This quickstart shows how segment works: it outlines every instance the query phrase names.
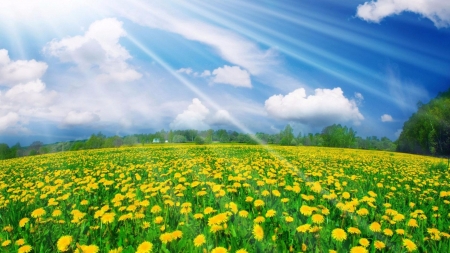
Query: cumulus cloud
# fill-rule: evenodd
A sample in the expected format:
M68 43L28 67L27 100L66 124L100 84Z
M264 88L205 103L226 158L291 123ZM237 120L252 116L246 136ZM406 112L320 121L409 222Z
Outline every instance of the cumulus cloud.
M384 122L392 122L393 120L392 116L388 114L385 114L381 116L381 121Z
M220 109L222 110L218 110L212 118L211 117L210 124L213 125L230 125L232 121L231 116L227 110Z
M2 116L0 116L0 133L11 127L15 126L19 121L20 118L18 114L13 112L8 112L6 115Z
M417 13L429 19L434 23L436 27L446 27L450 26L450 1L442 0L392 0L377 0L375 1L366 2L357 7L357 16L367 21L379 23L384 18L391 15L396 15L406 11Z
M184 73L190 75L192 72L193 74L193 72L192 68L181 68L179 69L175 72L180 73Z
M245 70L244 70L237 66L230 66L224 65L226 66L215 69L212 73L213 77L212 82L217 83L228 84L237 87L245 87L250 88L252 87L249 73Z
M63 124L68 126L81 125L90 123L101 120L99 116L91 112L82 112L70 111L64 119Z
M286 120L296 121L306 125L315 126L324 126L329 124L338 123L353 122L353 124L358 125L364 119L363 115L359 112L356 102L345 97L340 87L332 89L316 89L315 94L307 96L304 88L300 88L284 96L282 95L274 95L265 101L265 108L268 114L274 117Z
M201 101L197 98L194 98L192 102L185 111L180 114L179 113L171 124L170 122L170 128L175 130L188 129L206 130L210 128L208 124L204 122L206 118L209 113L209 109L203 105Z
M62 62L67 62L76 64L82 71L92 71L97 74L97 81L104 83L111 82L126 82L136 80L143 76L131 67L126 61L131 58L129 52L119 43L119 39L127 34L122 26L122 23L114 18L102 19L91 24L89 28L83 36L75 36L49 42L44 48L44 52L52 56L56 57Z
M48 68L47 64L43 62L39 62L35 60L22 60L12 61L9 57L8 51L4 49L0 49L0 84L7 85L12 85L17 83L26 82L40 78L41 78Z

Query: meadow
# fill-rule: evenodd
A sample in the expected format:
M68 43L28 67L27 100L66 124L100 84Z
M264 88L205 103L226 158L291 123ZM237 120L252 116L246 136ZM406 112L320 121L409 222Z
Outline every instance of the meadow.
M149 146L67 152L0 161L0 252L182 252L352 252L450 252L450 174L446 160L428 157L388 152L330 148L235 145L151 145Z

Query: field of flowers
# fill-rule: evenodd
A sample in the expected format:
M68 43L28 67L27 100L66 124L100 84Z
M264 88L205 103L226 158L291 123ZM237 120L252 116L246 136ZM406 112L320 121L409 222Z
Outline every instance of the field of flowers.
M308 147L271 147L236 145L156 145L152 146L70 152L0 161L0 252L234 252L450 252L450 173L448 169L430 169L432 165L443 161L434 158L386 152Z

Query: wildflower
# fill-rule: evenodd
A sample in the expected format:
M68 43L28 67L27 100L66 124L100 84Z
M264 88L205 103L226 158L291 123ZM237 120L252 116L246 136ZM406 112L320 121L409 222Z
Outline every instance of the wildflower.
M34 218L38 218L43 216L47 213L46 212L43 208L39 208L35 210L31 213L32 218L33 217Z
M303 224L305 225L300 225L297 229L296 228L297 232L301 233L305 233L308 232L311 226L310 224Z
M239 211L239 216L245 218L249 217L248 216L248 212L246 210L243 210Z
M194 243L195 247L199 247L204 244L206 243L206 239L204 235L202 234L198 235L194 240Z
M255 200L254 203L255 207L261 207L265 205L264 201L259 199L257 200Z
M25 218L27 217L23 218L19 221L19 225L20 227L24 227L29 221L29 218Z
M82 245L80 246L82 253L98 253L99 251L99 250L98 246L94 245Z
M310 207L306 205L302 205L300 209L301 214L305 215L306 216L311 216L313 211L314 210Z
M285 219L286 222L289 223L293 221L294 219L294 218L290 216L286 216Z
M113 212L109 213L105 213L101 218L101 222L104 224L108 224L113 222L114 220L115 213L111 213Z
M260 225L256 224L255 223L253 230L253 234L256 240L261 241L264 237L264 231L262 227Z
M354 246L356 247L352 247L350 251L350 253L368 253L368 250L365 248L361 246Z
M341 241L341 242L347 239L347 235L345 231L343 229L337 228L332 231L332 238L337 241Z
M374 222L370 224L369 229L374 232L379 232L381 231L381 227L380 223L376 222Z
M324 217L320 214L314 214L313 216L312 214L312 219L313 223L320 224L324 222Z
M153 248L153 244L147 241L142 242L140 245L139 245L137 249L137 253L149 253L151 252Z
M163 244L167 244L167 243L172 241L174 239L172 235L172 233L165 233L161 235L160 238L160 239Z
M11 244L11 240L5 240L4 243L3 241L1 245L4 247L5 247Z
M275 210L271 209L267 211L265 216L268 218L273 217L275 216L276 212Z
M417 220L414 219L410 219L407 224L409 227L418 227L418 225Z
M72 236L62 236L57 242L57 247L59 251L64 252L69 250L69 246L72 242Z
M32 248L30 245L23 245L25 246L21 246L18 250L18 253L27 253L31 252Z
M203 214L199 213L195 213L197 214L194 214L194 218L197 219L202 219L203 218Z
M21 246L25 244L25 240L23 239L20 239L16 240L15 244L19 246Z
M359 241L359 244L364 247L368 247L370 244L371 243L367 240L369 239L363 238L362 237Z
M228 252L226 248L222 247L217 247L213 249L212 249L211 253L226 253Z
M240 249L235 252L237 253L247 253L249 252L244 249Z
M374 243L375 248L379 250L381 250L385 248L385 243L384 243L380 241L376 240Z
M411 252L417 250L417 247L414 242L408 239L403 239L403 246L405 246L408 251Z
M151 213L156 214L162 211L162 208L158 205L156 205L151 208Z
M265 221L265 218L263 216L259 216L254 219L254 223L258 223L259 224Z
M361 232L358 228L352 227L350 227L346 230L351 234L361 234Z

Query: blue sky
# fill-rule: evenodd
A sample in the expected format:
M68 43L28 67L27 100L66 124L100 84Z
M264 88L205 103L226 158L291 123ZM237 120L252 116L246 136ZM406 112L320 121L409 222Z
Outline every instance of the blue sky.
M360 136L386 136L395 141L405 121L416 111L418 101L426 103L440 92L450 89L450 2L439 0L374 0L333 1L329 0L266 1L149 1L133 0L121 3L109 1L29 0L5 0L0 11L0 142L27 145L36 140L47 143L89 138L90 134L101 131L107 135L155 132L161 130L196 128L200 130L225 128L239 131L276 133L288 123L294 127L296 133L320 132L327 125L338 123L354 128Z

